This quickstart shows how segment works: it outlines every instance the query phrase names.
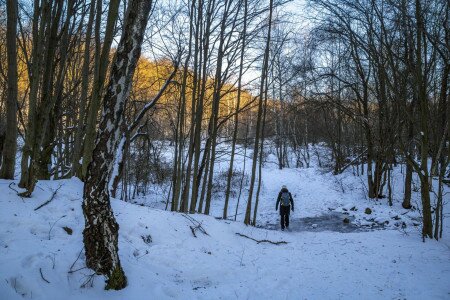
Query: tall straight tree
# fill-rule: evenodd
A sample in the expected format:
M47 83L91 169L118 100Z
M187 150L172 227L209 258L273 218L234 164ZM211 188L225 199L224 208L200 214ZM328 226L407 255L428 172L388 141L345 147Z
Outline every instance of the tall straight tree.
M240 65L239 69L237 99L235 114L234 119L234 124L232 142L230 161L227 177L227 185L225 193L225 199L223 213L223 219L227 219L228 213L228 206L230 194L233 171L235 152L239 120L239 113L241 97L243 68L245 48L246 44L247 25L248 5L247 0L244 0L244 17L242 35L242 43L240 53Z
M425 51L422 41L425 35L425 26L424 22L421 2L417 0L415 2L416 32L416 41L415 82L416 88L415 92L418 99L418 105L420 129L420 159L421 157L420 165L416 168L421 170L418 173L420 179L421 187L422 213L423 221L422 234L424 238L426 237L433 238L433 225L431 209L428 162L429 148L429 128L428 124L429 120L429 105L428 103L426 87L427 81L426 75L427 75L424 64L427 63ZM409 163L415 163L411 158Z
M219 110L222 88L224 83L222 73L224 54L225 56L224 49L226 24L232 0L226 0L224 3L224 9L221 24L218 51L216 64L215 87L214 86L212 109L209 129L211 142L211 150L210 165L206 195L205 210L204 214L209 214L212 195L212 191L216 154L216 150L218 134L218 126Z
M114 31L118 15L120 0L113 0L109 2L109 8L103 44L101 47L100 36L100 32L102 8L102 1L97 1L97 13L95 29L96 51L92 95L87 117L86 128L86 132L83 151L82 174L83 179L86 175L88 166L92 159L92 155L95 143L96 128L98 113L100 107L103 88L105 82L111 46L114 36Z
M86 38L83 59L82 74L81 91L78 117L76 133L75 132L73 151L72 164L72 168L71 175L78 175L78 177L82 177L81 170L81 166L80 162L82 151L82 146L83 130L86 111L86 105L88 92L89 80L89 74L90 54L91 48L90 46L91 42L92 30L95 12L96 1L92 0L90 3L89 13L89 17L87 25Z
M7 3L7 59L8 63L7 80L7 116L5 143L5 147L3 151L1 168L0 171L0 178L9 179L13 179L14 177L17 131L17 120L16 116L17 110L17 102L18 86L17 81L18 77L17 66L17 51L16 44L17 22L17 0L8 0Z
M173 178L172 209L174 211L179 209L180 194L183 177L183 159L182 159L184 148L184 129L185 121L186 99L186 92L188 81L189 62L191 58L192 52L193 26L193 17L195 10L195 5L196 1L192 0L190 9L189 38L188 50L185 61L181 86L180 101L178 107L176 129L174 163ZM187 202L185 205L181 204L180 211L187 211Z
M43 51L42 55L37 53L41 60L35 59L39 65L36 73L32 73L33 77L33 81L30 85L30 110L33 109L33 119L28 124L26 142L30 148L30 154L24 165L27 166L27 172L22 174L21 183L24 181L25 192L20 194L25 197L31 197L38 179L50 179L49 167L43 159L43 143L48 133L51 112L54 108L56 99L53 95L54 91L54 85L53 85L56 67L58 63L57 56L57 52L61 46L61 33L60 23L63 11L63 3L57 2L53 3L45 2L42 9L41 24L39 30L39 36L42 34ZM24 151L22 161L23 161L27 151ZM42 78L40 78L40 73L42 73ZM52 17L52 10L54 14Z
M143 38L152 4L152 1L144 0L131 0L128 5L127 12L122 34L112 66L108 85L103 101L102 117L95 145L92 156L92 160L88 167L84 188L83 210L85 218L85 228L83 232L87 266L107 277L106 289L123 289L127 284L127 279L121 266L118 254L118 231L119 227L115 219L111 208L108 185L111 175L118 143L122 134L125 118L125 109L131 87L133 75L140 55Z
M209 50L211 33L212 15L215 8L215 1L208 1L206 12L206 21L202 32L203 38L202 48L203 52L202 57L202 69L201 74L203 75L200 82L199 95L197 103L198 106L196 119L194 143L194 159L191 201L190 210L191 214L195 212L202 174L203 167L199 166L201 147L201 138L202 122L204 111L205 96L207 81L207 76L206 76L209 58L211 53ZM205 146L204 156L205 161L209 154L208 147ZM202 212L202 202L200 202L198 211ZM205 145L208 145L209 141L208 139Z
M38 103L38 98L39 86L41 81L43 64L43 53L45 49L45 34L50 18L50 5L49 1L43 1L40 6L39 0L34 0L34 8L32 26L32 49L29 74L30 86L28 105L28 110L27 127L24 144L22 151L21 166L21 177L18 185L23 188L26 187L29 181L29 165L33 152L33 142L38 126L36 126L36 122Z
M271 34L272 15L273 9L273 0L270 0L269 8L268 31L266 42L262 68L261 73L261 78L259 96L257 118L254 146L251 177L246 210L244 221L245 225L249 225L251 221L251 216L252 200L255 181L257 160L258 160L259 141L261 132L263 107L264 96L264 92L268 73L270 44Z

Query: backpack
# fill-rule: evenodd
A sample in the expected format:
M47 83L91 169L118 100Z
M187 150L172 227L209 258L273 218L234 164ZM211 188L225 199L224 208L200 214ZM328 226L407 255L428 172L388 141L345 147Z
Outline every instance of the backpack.
M281 205L285 206L289 206L290 204L290 195L288 191L283 191L281 195Z

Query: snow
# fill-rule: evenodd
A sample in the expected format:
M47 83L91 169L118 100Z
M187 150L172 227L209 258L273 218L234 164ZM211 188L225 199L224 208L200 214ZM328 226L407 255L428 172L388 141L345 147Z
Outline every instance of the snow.
M286 184L293 195L296 209L290 220L318 216L331 212L348 214L356 226L390 222L381 230L359 230L348 233L321 230L320 222L302 231L283 231L245 226L239 214L237 222L217 219L223 206L223 195L217 192L211 206L213 216L189 215L202 224L208 235L197 231L194 238L190 227L194 224L182 214L162 210L160 200L163 195L152 194L148 198L136 199L136 204L112 199L112 208L119 224L119 255L129 283L126 289L119 291L105 291L103 276L93 276L93 286L80 287L93 271L84 268L82 235L84 220L81 208L83 185L79 180L39 181L32 199L22 199L8 186L12 181L0 180L0 299L260 299L386 299L450 299L450 241L448 237L449 227L444 228L444 239L440 241L428 240L423 244L421 237L417 210L409 212L401 208L402 176L399 168L394 170L394 206L388 207L386 198L376 201L365 198L361 178L352 176L351 169L336 177L315 166L307 169L278 169L269 154L268 162L263 169L263 186L261 194L257 225L278 224L278 214L275 210L275 199L282 184ZM254 238L289 242L285 245L260 244L235 234L240 233ZM36 211L36 207L45 202L62 183L61 188L52 202ZM243 212L247 194L242 194L239 213ZM227 160L218 163L218 173L226 169ZM229 211L234 213L236 198L231 198ZM414 205L418 207L419 192L413 192ZM64 225L74 230L72 236L65 233ZM242 156L237 161L237 168L242 168ZM367 206L373 211L370 215L364 213ZM154 203L151 208L143 205Z

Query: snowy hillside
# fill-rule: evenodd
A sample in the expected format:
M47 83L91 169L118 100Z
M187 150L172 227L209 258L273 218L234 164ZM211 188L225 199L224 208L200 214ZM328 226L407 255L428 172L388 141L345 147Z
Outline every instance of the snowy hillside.
M260 300L343 299L450 300L450 53L449 0L383 1L321 0L185 0L74 0L60 1L0 0L0 300L31 299L45 300L224 299Z
M92 270L84 268L82 233L84 221L81 209L82 184L78 179L39 182L33 198L21 200L13 189L19 189L10 181L0 180L0 299L424 299L450 299L450 255L448 238L438 242L429 240L422 244L419 227L414 227L416 212L405 213L398 202L391 209L382 200L377 204L364 199L360 190L359 179L348 174L336 177L315 168L279 170L269 165L264 170L263 191L259 209L258 226L267 228L248 227L241 223L197 214L188 216L116 200L111 202L119 225L119 254L129 282L128 287L120 291L105 291L103 276L92 276ZM296 210L291 216L292 228L290 232L279 231L274 199L282 182L290 187L296 202ZM338 227L322 227L320 215L337 214L351 218L350 229L345 232ZM266 242L258 243L246 237L275 242L286 241L277 245ZM59 187L52 201L38 210L34 209L47 201ZM367 230L375 224L385 225L384 230ZM217 212L223 203L218 197L213 204ZM318 223L306 225L307 216ZM368 206L373 212L370 216L364 212Z

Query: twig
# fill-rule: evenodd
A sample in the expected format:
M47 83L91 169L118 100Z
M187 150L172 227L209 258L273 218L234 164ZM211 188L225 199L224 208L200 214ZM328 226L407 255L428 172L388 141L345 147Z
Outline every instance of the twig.
M55 197L58 191L64 184L61 184L57 189L53 191L51 198L45 202L34 209L34 211L36 211L46 205L50 203Z
M16 193L22 200L23 202L24 200L19 191L11 187L11 185L15 185L14 181L13 183L12 181L11 183L9 183L8 187L12 190L16 192Z
M397 232L398 231L404 235L409 236L408 232L404 229L406 228L397 228Z
M255 239L246 235L240 233L236 233L236 235L250 239L254 241L258 244L263 243L270 243L275 245L286 244L289 242L283 241L271 241L266 239L260 240Z
M196 236L194 231L196 230L200 230L203 234L208 235L209 235L206 231L202 226L202 222L197 221L197 220L190 216L186 214L182 214L182 216L189 220L195 227L189 226L194 235L195 238Z
M8 187L12 190L16 192L18 195L19 191L11 187L11 185L15 185L15 182L10 182L12 183L9 183Z
M95 272L89 275L87 275L87 278L84 283L80 286L81 288L85 288L89 286L89 287L93 287L94 278L96 274Z
M146 253L138 257L135 258L138 260L144 256L149 254L149 252L150 251L146 250Z
M341 174L351 165L352 165L358 160L366 153L368 149L366 149L362 152L355 158L351 161L345 166L338 171L337 174Z
M198 225L193 227L194 226L189 226L195 238L196 237L197 237L195 233L196 230L199 230L206 235L208 235L204 229L202 227L200 222Z
M80 257L83 250L83 248L82 248L79 253L76 259L71 266L68 273L72 273L76 271L72 271L73 268Z
M51 253L53 254L53 256L47 255L47 257L51 260L52 264L52 269L55 269L55 253Z
M189 226L191 230L194 237L197 237L195 233L195 229L198 227L195 227Z
M86 267L82 267L80 268L79 268L75 270L69 270L68 273L71 274L79 271L88 268Z
M364 193L363 194L365 198L366 202L368 199L367 200L368 190L364 182L359 175L358 178L359 178L364 189Z
M245 247L244 245L240 259L240 265L241 267L244 266L243 261L243 257L245 253Z
M39 269L41 277L45 282L50 283L47 279L46 280L44 276L43 275L42 270L40 267Z
M62 216L51 225L48 235L50 241L51 238L51 232L53 228L59 220L60 220L65 217L67 216L65 215Z

